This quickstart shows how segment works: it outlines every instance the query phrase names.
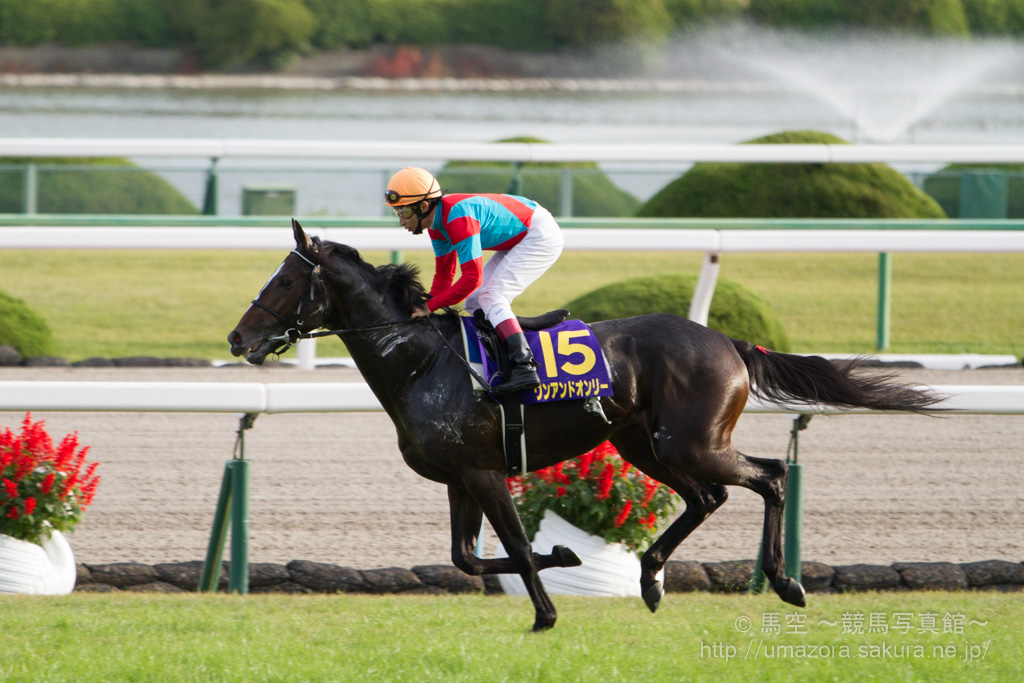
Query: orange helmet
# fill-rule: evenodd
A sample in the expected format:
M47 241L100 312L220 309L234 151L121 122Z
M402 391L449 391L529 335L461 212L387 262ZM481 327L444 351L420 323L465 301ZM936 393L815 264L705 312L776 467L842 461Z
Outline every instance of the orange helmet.
M388 184L385 194L385 203L390 206L401 206L415 203L442 195L440 186L432 174L424 169L415 167L406 167L393 175Z

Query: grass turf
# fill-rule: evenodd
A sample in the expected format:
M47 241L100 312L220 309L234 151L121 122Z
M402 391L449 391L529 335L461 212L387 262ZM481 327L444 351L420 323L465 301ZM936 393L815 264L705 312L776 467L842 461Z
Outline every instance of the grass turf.
M656 615L649 614L640 600L554 597L561 616L553 631L531 634L532 610L526 598L473 596L263 595L259 596L118 594L75 594L63 597L0 597L0 681L131 681L717 681L1012 681L1024 677L1024 641L1017 635L1024 608L1024 593L933 592L810 596L808 609L796 609L769 595L669 594Z

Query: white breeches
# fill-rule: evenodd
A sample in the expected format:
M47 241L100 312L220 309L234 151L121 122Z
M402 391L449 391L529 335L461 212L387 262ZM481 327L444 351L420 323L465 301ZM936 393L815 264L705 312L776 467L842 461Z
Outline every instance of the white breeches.
M490 322L496 329L502 322L516 317L511 308L511 302L550 268L560 256L563 246L563 238L560 228L548 210L538 206L533 216L530 227L522 241L507 251L497 251L484 266L481 286L466 298L464 306L469 313L481 308Z

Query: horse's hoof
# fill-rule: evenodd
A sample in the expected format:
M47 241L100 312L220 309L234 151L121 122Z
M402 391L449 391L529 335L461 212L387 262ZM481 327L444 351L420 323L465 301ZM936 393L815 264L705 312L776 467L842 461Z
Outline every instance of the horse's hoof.
M650 587L643 591L642 597L644 601L651 613L655 613L665 592L660 581L655 581Z
M552 554L557 562L555 566L564 567L576 567L582 565L582 561L576 553L567 547L561 545L557 545L552 548Z
M532 632L537 633L544 632L549 630L553 628L554 624L554 620L548 621L543 621L537 620L532 628Z
M785 602L800 607L806 607L806 593L804 588L800 582L790 577L782 597Z

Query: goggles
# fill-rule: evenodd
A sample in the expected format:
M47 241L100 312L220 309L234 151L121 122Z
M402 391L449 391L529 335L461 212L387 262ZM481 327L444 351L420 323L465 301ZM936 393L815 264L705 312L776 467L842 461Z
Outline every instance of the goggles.
M395 215L401 219L407 219L418 213L416 204L412 204L412 205L396 206L391 207Z

